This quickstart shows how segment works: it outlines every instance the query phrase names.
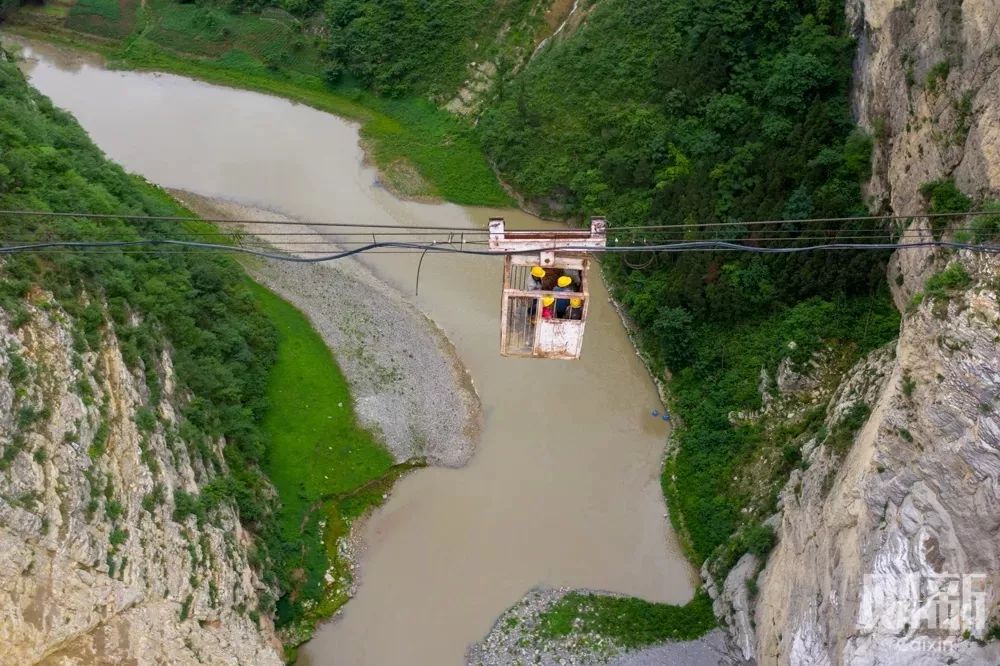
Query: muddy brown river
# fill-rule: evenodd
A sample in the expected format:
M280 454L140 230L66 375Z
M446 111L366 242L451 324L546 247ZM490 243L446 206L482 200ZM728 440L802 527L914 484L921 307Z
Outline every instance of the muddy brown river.
M359 590L338 619L324 625L302 650L300 664L458 666L468 645L483 636L501 612L539 584L594 588L631 594L653 601L683 603L692 595L694 574L680 552L668 522L658 477L667 426L649 413L660 405L651 380L635 355L600 280L596 280L581 362L505 359L498 354L501 262L491 257L427 255L415 303L451 338L482 399L484 422L478 451L465 469L421 469L399 482L389 501L364 524ZM211 85L171 75L108 71L92 60L33 43L23 51L31 84L72 113L109 157L157 184L275 210L302 220L481 228L495 211L401 201L378 186L375 171L364 166L356 124L274 97ZM383 278L412 295L417 255L383 255L366 260ZM546 224L515 210L500 211L515 225L537 227Z

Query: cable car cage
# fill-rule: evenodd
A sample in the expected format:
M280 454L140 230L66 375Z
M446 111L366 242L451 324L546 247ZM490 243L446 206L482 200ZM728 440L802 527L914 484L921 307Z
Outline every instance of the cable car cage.
M505 253L501 310L501 355L506 356L573 360L580 357L584 332L590 305L589 290L590 260L587 255L588 250L600 251L606 247L607 223L604 218L592 218L590 230L527 231L505 230L504 218L491 218L489 225L489 248L491 252ZM544 276L538 279L532 276L532 269L544 269ZM570 277L569 285L562 287L558 285L560 277Z

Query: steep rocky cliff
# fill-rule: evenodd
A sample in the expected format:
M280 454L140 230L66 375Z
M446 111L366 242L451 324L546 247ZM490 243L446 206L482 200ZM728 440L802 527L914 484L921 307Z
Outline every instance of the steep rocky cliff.
M996 621L998 599L995 575L1000 569L1000 365L999 261L991 256L923 249L897 252L888 270L897 304L906 311L896 347L873 354L850 373L829 407L825 429L804 447L804 471L795 471L781 496L776 545L751 594L740 593L757 568L743 561L730 572L721 603L732 635L744 656L766 664L878 663L883 664L998 663L1000 646L987 638ZM974 199L995 198L1000 188L1000 8L991 0L867 0L848 3L859 39L855 97L858 118L877 138L874 175L869 187L874 209L905 214L922 209L920 185L947 176ZM847 452L834 451L829 434L845 413L862 401L871 412ZM928 279L948 268L954 279L920 300ZM929 233L926 218L911 223Z
M177 511L185 493L196 495L224 464L220 441L199 445L178 433L175 410L186 397L176 394L170 355L165 352L160 359L163 395L158 411L152 412L145 381L127 366L112 327L102 327L100 351L78 353L74 341L80 326L41 291L33 291L23 310L13 313L0 309L0 609L0 664L188 663L241 664L280 664L279 647L266 614L256 611L267 591L248 562L250 542L232 508L223 502L204 522Z
M848 0L847 6L858 41L853 102L859 123L870 130L876 139L872 179L869 185L871 209L904 214L922 209L920 190L921 184L950 175L962 191L978 199L1000 191L1000 10L994 0ZM897 294L897 304L902 308L935 269L931 250L918 250L897 254L897 262L890 266L890 279L902 276L904 284ZM927 231L927 221L917 221L918 229Z

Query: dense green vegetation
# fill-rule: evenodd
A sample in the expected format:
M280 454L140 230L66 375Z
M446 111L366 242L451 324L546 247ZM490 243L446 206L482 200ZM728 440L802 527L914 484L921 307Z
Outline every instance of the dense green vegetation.
M519 49L530 49L543 23L541 13L533 10L534 0L510 0L503 2L484 2L480 0L454 0L423 2L404 0L333 0L325 7L330 33L326 55L329 60L328 77L336 81L346 74L380 93L395 96L416 92L449 98L463 84L469 62L500 60L500 69L510 68L509 57ZM504 51L498 52L497 34L501 31Z
M699 589L692 600L683 606L648 602L639 599L573 592L568 593L541 615L539 632L543 638L560 638L575 634L594 635L609 639L624 648L637 648L670 641L690 640L698 637L717 626L710 597L703 589Z
M808 432L816 433L822 422L822 408L781 432L768 432L761 423L730 424L729 413L762 407L758 386L761 367L773 372L783 357L790 356L793 362L803 363L830 344L839 344L845 357L839 360L840 369L846 370L855 358L894 337L899 326L899 316L881 293L868 298L809 299L765 317L744 320L727 327L707 320L694 328L688 352L690 361L678 367L670 386L676 409L685 424L675 432L679 450L668 463L664 476L664 490L669 498L675 521L690 538L690 548L700 561L716 553L725 555L723 569L744 551L754 550L740 537L735 542L744 548L738 553L723 546L731 535L774 512L777 492L799 461L794 448L786 455L782 447ZM767 450L773 458L764 478L744 476L744 472Z
M171 447L187 445L188 455L201 459L207 471L198 494L175 491L173 520L213 521L219 504L233 504L244 526L257 536L252 562L275 590L254 613L274 613L276 601L284 624L311 623L345 596L329 599L321 577L337 560L335 542L350 520L381 499L386 484L398 475L387 452L355 423L348 389L326 346L297 310L247 279L240 265L225 256L172 250L106 250L96 253L40 252L6 257L0 264L0 306L18 327L29 320L23 301L35 285L48 291L73 320L75 354L102 349L114 334L127 364L145 380L145 405L136 414L136 426L147 436L160 428ZM30 89L13 63L0 60L0 208L101 213L111 215L189 215L162 192L107 161L72 118ZM206 231L204 223L167 221L6 216L3 220L4 236L21 240L122 240L182 236ZM169 352L175 372L177 395L191 394L178 406L181 420L175 425L159 419L157 407L164 398L162 353ZM95 515L103 488L106 517L114 523L122 513L105 482L88 473L93 499L87 515ZM89 454L96 459L104 455L109 428L101 422ZM44 405L18 405L21 426L31 427ZM158 483L142 504L150 511L165 500L164 484ZM28 371L22 359L13 360L10 381L23 381ZM163 472L143 448L143 459L155 477ZM217 459L212 442L225 439L224 459ZM318 522L332 523L325 547ZM85 400L95 399L84 381L78 389ZM266 471L278 492L275 499Z
M601 4L573 39L554 45L500 92L497 102L481 119L486 150L521 193L534 198L555 197L569 214L605 213L617 224L655 223L693 225L714 222L734 223L727 235L748 235L737 223L749 219L782 219L862 213L859 180L869 169L870 140L853 130L847 99L853 43L845 34L842 10L837 4L804 0L796 2L670 0L609 1Z
M504 179L545 213L579 219L596 214L608 216L619 242L676 239L725 239L766 247L776 235L786 243L815 244L874 229L870 221L807 222L808 218L848 218L866 213L859 184L869 176L872 140L853 125L847 101L854 45L847 35L842 3L812 0L606 0L592 6L587 21L572 37L552 43L519 70L516 55L543 26L528 2L334 0L322 8L313 0L236 0L225 6L152 0L135 34L113 53L122 65L168 70L280 94L366 122L363 132L380 166L404 180L413 166L428 183L412 187L414 193L437 193L453 201L491 203L505 200L479 153L481 145ZM671 370L670 392L680 424L663 479L673 517L696 561L714 558L723 573L744 551L766 556L775 535L760 523L773 510L777 490L800 460L797 445L822 430L823 404L780 427L731 419L731 414L761 407L758 383L762 368L772 375L783 358L801 366L819 351L830 356L831 370L846 371L858 357L893 338L899 322L884 285L886 255L870 251L765 255L709 252L607 257L603 265L614 292L638 327L640 342L656 371ZM445 116L411 94L447 100L466 76L465 62L495 59L500 75L475 129ZM950 181L938 181L923 188L931 211L968 210L968 202ZM839 452L849 445L864 408L860 407L829 435ZM491 37L502 20L510 20L517 35L502 44ZM640 225L663 225L662 232L638 235L624 229ZM981 223L981 235L995 232L997 216ZM329 30L329 38L313 38L317 24Z

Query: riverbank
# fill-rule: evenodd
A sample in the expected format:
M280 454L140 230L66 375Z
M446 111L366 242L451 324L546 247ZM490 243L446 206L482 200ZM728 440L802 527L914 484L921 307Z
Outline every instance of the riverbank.
M307 68L269 66L236 48L213 57L185 51L183 42L165 44L151 39L157 35L157 4L144 5L144 11L137 15L134 30L118 37L101 37L68 28L41 9L23 8L2 25L6 33L100 55L108 68L171 73L220 85L279 96L359 123L363 146L370 162L382 173L381 184L401 197L424 201L446 201L462 205L487 206L508 206L514 201L501 186L486 159L471 126L427 100L416 98L385 99L350 85L331 86L315 71L323 71L318 62ZM173 5L173 11L184 12L195 9L194 5ZM175 35L170 31L160 31L165 35Z
M481 425L481 408L472 379L457 357L453 346L436 325L398 292L372 274L370 270L353 257L328 263L302 264L252 258L241 260L252 277L301 310L330 348L349 385L356 413L363 426L378 433L398 464L419 457L431 465L461 468L473 456ZM253 242L253 234L287 233L294 243L327 242L330 238L286 216L240 204L178 191L172 194L188 208L209 219L264 220L281 224L231 225L249 235L247 241ZM294 254L296 246L272 240L258 244ZM337 246L330 242L321 247L333 249Z
M710 600L705 592L699 591L692 600L683 606L653 604L636 599L592 590L560 588L535 588L500 616L487 636L481 641L469 647L466 659L468 666L505 666L512 663L532 663L544 666L595 666L599 665L630 666L671 663L693 666L717 666L736 662L729 655L722 631L717 627Z
M296 646L311 638L317 624L337 613L357 593L358 561L365 545L359 535L366 516L387 499L395 482L410 470L428 465L460 467L472 457L481 424L480 404L471 380L446 338L425 315L353 258L326 264L304 264L242 257L241 264L260 286L254 289L258 301L279 328L282 349L289 349L296 359L280 359L276 371L283 374L266 425L273 435L267 473L284 501L282 534L301 539L304 549L326 553L326 561L304 556L304 587L315 587L299 618L283 627L282 636L293 658ZM294 251L294 247L254 240L253 234L289 233L298 242L318 242L322 235L309 236L310 227L273 212L176 190L171 194L187 208L208 219L269 220L281 225L222 225L245 233L240 242L278 251ZM353 467L374 465L380 471L367 473L370 483L340 490L330 478L346 458ZM324 432L344 420L323 412L352 410L363 433ZM326 346L337 362L334 368L312 365L325 351L303 349L317 343ZM388 450L396 464L387 466L366 436L371 432ZM316 440L330 443L314 451Z
M405 478L365 525L364 583L341 620L326 625L303 652L312 662L391 663L418 655L423 663L460 663L467 645L487 633L499 613L539 583L611 590L680 605L690 598L694 573L680 556L666 519L658 478L667 425L649 413L660 404L613 311L601 280L594 280L587 350L579 363L549 363L503 359L496 354L496 291L503 264L478 257L431 257L424 262L416 305L446 331L477 380L488 418L480 452L465 470L429 469ZM373 172L363 167L355 128L333 117L274 98L220 88L178 77L104 72L97 66L59 68L45 51L33 48L32 78L55 103L78 114L96 141L117 161L155 182L279 209L296 219L461 227L499 213L518 229L550 225L512 210L471 210L398 201L373 184ZM419 256L367 254L363 263L401 290L411 290ZM526 387L552 386L552 403L540 403ZM119 97L121 104L107 108L100 100ZM578 416L565 418L564 408L570 404ZM167 110L159 101L166 95L173 102Z

